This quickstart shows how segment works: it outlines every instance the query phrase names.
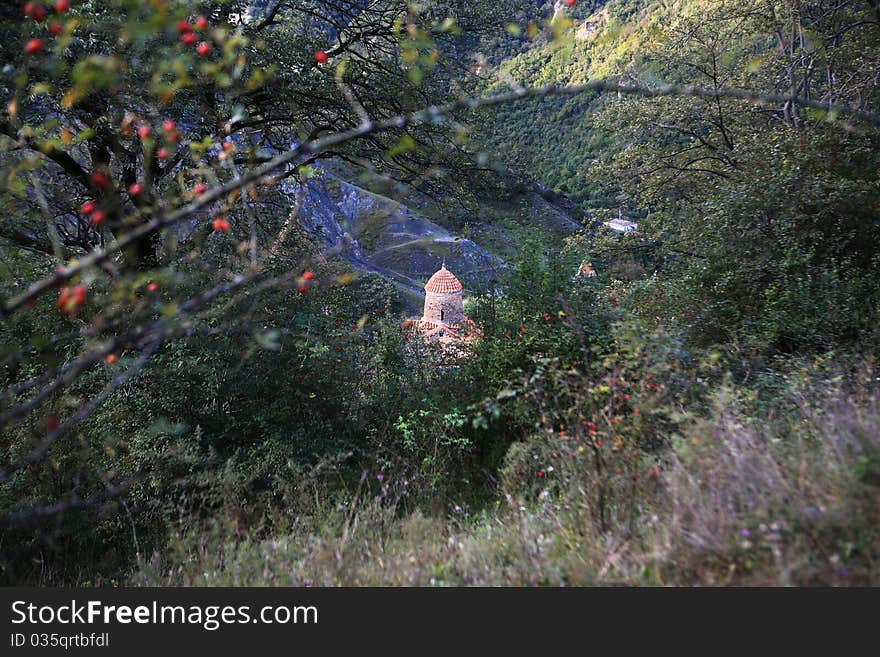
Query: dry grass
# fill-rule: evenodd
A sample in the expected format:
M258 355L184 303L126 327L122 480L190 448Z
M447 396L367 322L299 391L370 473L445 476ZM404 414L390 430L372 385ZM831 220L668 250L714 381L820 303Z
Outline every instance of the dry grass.
M163 559L157 555L134 576L134 583L157 585L316 585L320 586L569 585L880 585L880 395L867 389L855 396L840 392L819 398L798 397L796 408L772 423L741 413L730 394L720 393L710 419L692 423L674 446L659 481L641 491L638 523L601 533L590 520L587 497L543 495L529 505L510 499L474 517L464 513L445 518L429 518L417 513L402 518L391 503L372 500L329 515L321 524L297 528L271 540L229 540L230 532L221 527L180 537Z

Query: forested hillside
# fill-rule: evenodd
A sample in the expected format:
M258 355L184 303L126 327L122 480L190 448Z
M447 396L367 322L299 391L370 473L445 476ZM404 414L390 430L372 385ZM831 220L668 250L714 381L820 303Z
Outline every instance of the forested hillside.
M15 0L0 7L0 436L0 581L35 585L877 585L880 579L880 8L874 0L528 0L427 2L340 0L60 0L52 4ZM421 333L422 287L443 262L463 283L468 340L450 345ZM618 235L605 222L629 219L638 229Z

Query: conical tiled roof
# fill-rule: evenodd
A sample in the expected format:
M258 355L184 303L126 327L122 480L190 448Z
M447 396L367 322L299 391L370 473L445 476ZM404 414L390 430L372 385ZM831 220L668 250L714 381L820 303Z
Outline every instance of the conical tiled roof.
M458 279L443 265L428 281L425 287L426 292L439 293L441 294L459 292L462 290L462 285Z

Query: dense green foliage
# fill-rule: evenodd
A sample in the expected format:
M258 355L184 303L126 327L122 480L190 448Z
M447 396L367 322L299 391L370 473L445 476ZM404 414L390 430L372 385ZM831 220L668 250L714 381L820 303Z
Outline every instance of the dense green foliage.
M880 333L880 138L877 131L880 16L873 2L766 0L534 2L339 2L153 2L88 0L42 22L2 9L3 113L0 117L0 348L0 432L0 582L46 584L743 584L877 584L880 580ZM421 338L406 318L406 290L319 230L305 230L301 208L322 209L313 185L327 175L334 191L345 176L402 201L505 259L490 290L468 290L464 309L476 328L472 341L451 348ZM750 91L750 96L586 94L515 101L500 107L434 112L375 131L370 123L443 103L461 93L484 94L519 85L576 84L607 76L649 89L660 82ZM562 241L571 221L553 205L528 225L533 186L575 200L584 227ZM388 200L354 231L365 248L391 217ZM619 236L601 225L619 214L638 223L638 231ZM806 108L797 99L847 106L875 117ZM238 183L282 152L297 155L273 171ZM177 213L180 218L127 243L128 234ZM108 249L101 261L81 266L93 249ZM575 274L588 261L599 275Z

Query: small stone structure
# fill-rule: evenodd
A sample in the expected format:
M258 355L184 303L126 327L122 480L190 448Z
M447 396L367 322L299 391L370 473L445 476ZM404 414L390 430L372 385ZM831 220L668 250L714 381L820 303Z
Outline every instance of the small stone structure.
M463 318L462 293L463 287L459 280L443 264L440 270L431 276L425 287L426 292L423 315L423 321L441 324L459 324Z
M455 275L446 268L444 263L438 271L432 275L425 286L425 298L423 316L414 322L419 333L428 338L438 340L442 342L467 341L477 333L474 324L463 314L462 285Z

